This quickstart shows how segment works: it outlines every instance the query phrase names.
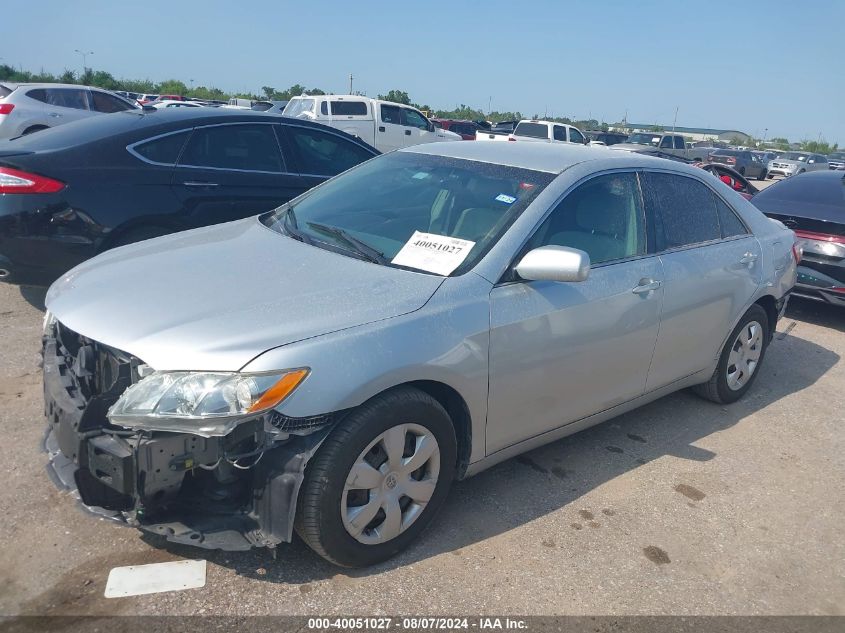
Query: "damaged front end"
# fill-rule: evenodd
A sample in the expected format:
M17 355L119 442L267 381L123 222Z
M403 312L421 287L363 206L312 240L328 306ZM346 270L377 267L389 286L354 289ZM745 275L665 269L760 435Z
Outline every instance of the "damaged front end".
M49 422L44 446L49 455L48 470L58 486L75 491L83 504L94 513L155 533L173 541L212 549L245 550L255 546L271 546L291 540L297 498L306 465L338 418L338 413L307 418L289 418L272 409L245 417L226 427L226 434L188 432L184 424L176 431L112 424L107 415L128 388L136 386L148 370L141 360L77 334L57 321L48 321L43 338L43 358L45 413Z

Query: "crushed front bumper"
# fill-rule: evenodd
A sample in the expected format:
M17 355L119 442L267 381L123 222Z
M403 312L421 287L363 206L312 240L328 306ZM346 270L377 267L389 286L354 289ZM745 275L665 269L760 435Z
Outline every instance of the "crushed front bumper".
M331 429L332 416L307 421L286 419L275 412L246 421L225 437L206 438L184 433L160 432L135 432L110 425L105 414L116 396L113 392L84 398L74 374L79 363L69 362L68 351L56 337L44 337L43 360L45 410L48 426L43 447L49 455L48 472L56 485L73 493L89 512L165 537L169 541L211 549L246 550L256 546L271 546L291 540L297 497L307 463ZM297 433L283 431L286 425Z

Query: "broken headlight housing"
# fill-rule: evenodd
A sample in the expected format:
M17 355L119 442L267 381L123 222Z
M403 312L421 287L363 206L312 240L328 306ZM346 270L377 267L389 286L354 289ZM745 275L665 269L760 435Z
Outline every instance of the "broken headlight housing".
M107 413L108 419L114 424L132 429L183 432L208 437L226 435L243 421L275 407L288 397L301 383L310 372L307 368L262 373L158 371L152 373L127 389Z

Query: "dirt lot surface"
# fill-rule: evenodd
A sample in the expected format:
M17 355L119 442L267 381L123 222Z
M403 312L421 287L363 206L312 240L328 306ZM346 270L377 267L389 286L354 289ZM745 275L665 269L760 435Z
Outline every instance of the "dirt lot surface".
M69 495L58 492L46 476L40 444L44 427L38 356L43 292L0 284L0 469L0 614L480 614L845 614L845 437L842 420L845 409L845 311L794 299L754 387L740 403L722 408L683 392L503 464L455 486L443 513L415 546L396 559L372 569L353 571L330 567L299 542L280 547L275 560L267 551L231 554L157 544L135 531L84 514ZM209 561L205 589L109 600L102 596L111 567L202 557Z

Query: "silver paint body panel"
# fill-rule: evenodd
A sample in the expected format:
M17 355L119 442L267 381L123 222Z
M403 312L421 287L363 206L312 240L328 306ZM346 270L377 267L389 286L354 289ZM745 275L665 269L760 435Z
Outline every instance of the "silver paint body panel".
M470 475L515 454L582 429L668 393L710 378L725 338L748 307L766 294L780 301L794 285L793 233L767 218L735 192L715 184L707 172L685 165L636 154L589 147L526 143L442 143L400 150L523 167L559 174L469 273L447 278L371 264L294 241L267 229L255 218L164 237L111 251L80 265L52 286L46 302L55 317L81 334L132 353L158 369L258 371L310 366L311 375L278 409L287 416L304 417L353 407L393 386L422 380L445 384L462 396L471 417ZM739 213L753 235L594 267L585 282L499 282L537 226L570 190L598 173L645 170L684 174L705 184ZM631 291L644 278L660 279L661 287L641 295ZM738 261L749 250L757 256L751 267Z

